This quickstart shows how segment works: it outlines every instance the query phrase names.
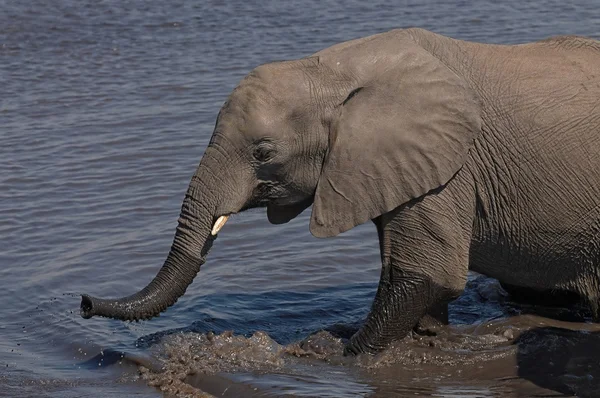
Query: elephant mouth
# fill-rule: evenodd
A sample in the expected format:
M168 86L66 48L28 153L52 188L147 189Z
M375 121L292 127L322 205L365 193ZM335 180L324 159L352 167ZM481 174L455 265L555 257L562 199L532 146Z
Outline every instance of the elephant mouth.
M297 203L281 205L276 203L269 203L267 206L267 214L269 222L273 224L283 224L288 222L296 217L300 214L306 209L313 203L313 199L314 198L310 197Z

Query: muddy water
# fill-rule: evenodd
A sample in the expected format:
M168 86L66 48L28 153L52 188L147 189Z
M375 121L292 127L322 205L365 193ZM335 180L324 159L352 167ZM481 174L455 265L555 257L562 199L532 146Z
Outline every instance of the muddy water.
M341 355L342 341L357 329L369 308L379 276L378 251L374 228L367 224L334 239L320 240L310 237L306 214L284 226L270 226L262 210L235 216L223 230L201 272L184 297L160 318L136 324L102 319L82 320L78 314L79 294L85 292L98 296L121 296L138 290L152 278L168 251L185 188L209 138L219 107L241 77L259 63L307 55L337 42L398 27L419 26L459 38L498 43L518 43L561 33L600 37L600 9L590 0L570 5L560 1L396 2L331 1L283 2L228 1L18 1L8 0L0 3L0 341L0 397L76 397L190 395L241 396L497 396L595 396L599 383L600 330L576 310L531 308L510 303L495 281L472 275L466 293L451 306L452 325L433 337L408 338L376 357L346 358Z
M584 313L578 308L531 307L510 302L495 280L472 276L468 293L452 305L452 321L457 324L442 329L436 336L409 336L376 356L343 357L343 342L354 330L346 325L331 325L302 339L282 345L267 333L259 331L243 336L230 331L219 333L195 331L169 332L155 336L160 343L151 345L149 357L132 357L130 361L139 364L142 380L164 392L176 396L344 396L405 396L418 395L451 397L474 396L570 396L597 396L600 389L600 371L596 355L600 349L600 325L587 323ZM482 305L487 305L487 314L479 312ZM464 322L469 318L475 318L473 323ZM544 316L532 313L541 310Z

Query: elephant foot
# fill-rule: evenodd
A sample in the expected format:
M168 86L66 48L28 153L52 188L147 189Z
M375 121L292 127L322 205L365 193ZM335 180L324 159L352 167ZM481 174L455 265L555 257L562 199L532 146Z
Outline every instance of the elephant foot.
M441 329L442 325L438 323L427 323L429 322L423 323L419 322L413 329L414 333L420 336L437 336Z
M343 355L346 356L355 356L361 354L369 354L374 355L383 348L381 347L375 347L360 337L362 331L360 331L351 337L348 343L344 346Z
M443 302L431 306L426 315L422 317L412 329L413 333L423 336L438 336L442 331L444 326L448 324L448 306L447 302ZM352 336L344 348L344 356L356 355L364 353L371 354L375 354L386 348L385 344L377 345L380 340L369 338L369 334L365 332L364 327ZM398 336L399 340L406 335Z
M425 316L422 317L413 329L413 332L418 335L425 336L437 336L441 331L444 326L448 324L448 303L441 303L432 307Z

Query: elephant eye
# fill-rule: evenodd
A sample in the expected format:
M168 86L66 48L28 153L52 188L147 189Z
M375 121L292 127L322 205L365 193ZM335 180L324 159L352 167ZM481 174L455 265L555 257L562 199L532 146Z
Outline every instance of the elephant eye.
M274 150L270 144L266 143L262 142L264 143L259 143L255 148L253 152L253 156L257 161L262 162L266 162L272 159L274 154Z

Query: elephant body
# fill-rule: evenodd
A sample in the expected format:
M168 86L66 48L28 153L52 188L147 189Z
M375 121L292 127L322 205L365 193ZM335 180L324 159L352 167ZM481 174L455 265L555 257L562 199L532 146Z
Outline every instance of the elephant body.
M472 176L471 194L475 201L475 212L469 268L509 284L541 290L557 290L575 292L588 300L596 316L600 290L600 183L600 102L600 45L596 41L574 37L563 37L532 44L499 48L479 45L476 70L494 70L472 79L472 86L482 99L494 97L495 101L482 101L483 115L482 130L462 171ZM501 67L492 67L492 53L505 52ZM503 85L484 83L492 81L515 82Z
M347 344L346 353L374 352L406 334L418 323L428 324L428 318L444 320L444 306L464 290L468 269L496 278L508 286L535 291L562 291L583 297L598 320L600 291L600 42L580 37L558 37L534 43L509 46L463 42L416 28L392 31L335 45L306 58L263 65L251 72L232 93L218 116L215 132L187 192L172 250L159 274L141 293L118 300L98 300L84 295L81 314L133 319L151 317L175 302L195 276L213 240L209 230L217 219L218 230L227 216L252 207L266 207L271 223L285 223L313 204L310 229L316 237L334 236L369 220L375 224L380 242L382 270L378 291L366 323Z

